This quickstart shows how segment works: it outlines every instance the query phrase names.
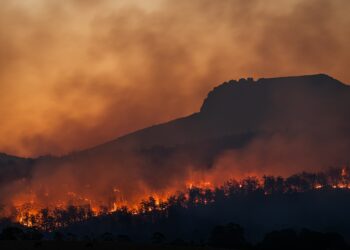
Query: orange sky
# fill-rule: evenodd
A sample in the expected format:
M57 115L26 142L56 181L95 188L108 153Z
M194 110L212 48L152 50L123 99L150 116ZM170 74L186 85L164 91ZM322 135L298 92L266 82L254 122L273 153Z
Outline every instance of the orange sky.
M99 144L136 129L165 121L197 111L208 91L213 87L226 80L249 76L262 77L319 73L327 73L345 82L350 82L349 58L350 24L350 0L250 0L222 0L218 1L204 0L138 0L117 1L107 0L50 0L6 0L1 2L0 17L0 112L2 120L0 124L0 151L23 156L35 156L43 154L61 154Z

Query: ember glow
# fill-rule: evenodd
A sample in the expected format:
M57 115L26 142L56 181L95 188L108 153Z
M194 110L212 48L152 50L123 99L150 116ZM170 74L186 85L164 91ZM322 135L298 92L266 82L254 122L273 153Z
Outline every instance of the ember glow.
M233 194L238 195L246 195L256 192L260 192L266 195L272 195L276 193L292 193L307 192L315 190L338 190L350 189L350 182L349 167L342 168L331 168L327 172L311 173L304 172L300 174L293 175L286 178L269 176L255 177L247 177L238 181L232 179L225 182L220 185L215 185L207 180L192 182L194 181L187 182L181 190L163 192L162 194L152 193L139 198L138 202L130 203L125 199L121 198L120 190L115 187L112 191L116 195L109 197L109 203L102 203L98 200L91 199L72 192L66 193L66 200L58 200L45 206L35 194L31 193L15 201L11 206L5 207L1 215L28 227L35 227L44 230L50 231L56 228L65 227L78 222L90 219L93 217L121 212L127 212L133 215L137 215L157 211L165 213L174 201L180 202L182 206L200 205L204 206L216 201L216 196L221 194L228 197Z

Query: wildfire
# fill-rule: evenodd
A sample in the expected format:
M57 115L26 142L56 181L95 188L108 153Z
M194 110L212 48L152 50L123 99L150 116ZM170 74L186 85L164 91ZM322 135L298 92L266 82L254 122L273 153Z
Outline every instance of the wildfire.
M32 209L31 209L27 211L23 210L19 210L19 212L16 218L17 221L21 224L28 227L32 227L33 226L33 222L32 218L36 217L39 213L39 211Z
M341 172L341 176L344 177L348 176L347 175L347 171L345 167L343 168L342 168Z
M130 202L122 196L122 191L117 187L113 187L111 191L111 195L106 203L88 196L72 191L67 192L65 198L60 197L54 200L46 189L43 196L51 202L45 203L41 200L39 195L32 190L25 195L17 197L18 199L13 201L15 212L10 209L11 218L21 224L27 227L38 227L44 230L50 231L54 228L67 226L71 223L82 221L90 218L96 216L124 211L134 215L155 211L166 212L169 205L176 201L185 201L189 204L207 205L215 201L218 190L222 190L224 196L228 196L231 192L246 193L253 192L261 190L262 194L269 195L275 192L301 192L310 190L333 189L350 189L350 177L348 174L348 168L343 168L335 173L320 175L315 175L304 173L284 179L281 177L268 177L264 176L263 178L249 177L239 181L232 180L227 182L222 186L217 186L208 180L198 181L193 180L186 182L184 189L177 192L173 189L162 193L152 192L139 197L139 202ZM305 183L313 183L309 189L305 189ZM50 227L46 225L46 221L54 221Z
M186 184L186 187L189 189L193 189L194 187L204 189L208 189L213 190L215 188L213 184L209 181L201 181L197 182L191 181Z

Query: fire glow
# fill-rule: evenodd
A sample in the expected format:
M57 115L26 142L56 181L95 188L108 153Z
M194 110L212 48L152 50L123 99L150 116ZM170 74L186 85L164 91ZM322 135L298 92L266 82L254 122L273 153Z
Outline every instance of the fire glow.
M168 191L161 194L153 193L139 198L139 203L130 203L123 196L118 188L112 189L114 196L109 198L110 202L107 204L95 199L88 198L74 192L67 192L66 196L66 200L56 200L47 206L39 199L38 195L32 192L15 200L11 206L6 206L2 211L2 217L6 217L27 227L34 227L45 231L49 231L98 216L121 212L129 213L132 215L151 213L154 211L165 213L174 202L180 202L182 206L201 205L207 205L214 202L219 195L227 197L233 194L238 195L245 195L250 193L259 192L267 196L276 193L282 193L286 194L319 190L350 189L350 184L349 167L335 169L329 169L328 171L314 174L305 172L285 178L269 176L257 177L248 177L238 181L232 179L219 186L214 185L211 181L204 181L194 182L193 180L186 183L184 188L179 191ZM51 196L48 192L44 196Z

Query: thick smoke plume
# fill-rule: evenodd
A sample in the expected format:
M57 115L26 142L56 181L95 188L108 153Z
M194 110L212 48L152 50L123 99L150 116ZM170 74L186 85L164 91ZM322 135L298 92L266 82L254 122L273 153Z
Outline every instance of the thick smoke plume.
M188 114L198 110L205 95L214 85L225 80L244 76L263 77L282 75L295 75L319 72L326 72L343 81L350 81L348 66L349 51L348 47L350 19L348 13L350 6L349 0L319 0L303 1L297 0L279 1L275 0L259 1L228 0L216 1L199 0L161 1L87 1L75 0L71 1L15 0L2 2L0 13L0 109L2 120L0 127L0 151L23 156L34 156L46 154L62 154L99 144L136 129Z

